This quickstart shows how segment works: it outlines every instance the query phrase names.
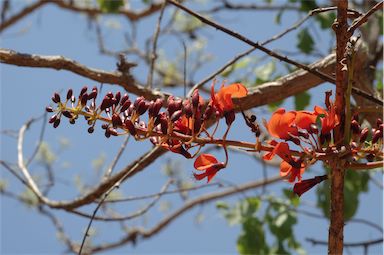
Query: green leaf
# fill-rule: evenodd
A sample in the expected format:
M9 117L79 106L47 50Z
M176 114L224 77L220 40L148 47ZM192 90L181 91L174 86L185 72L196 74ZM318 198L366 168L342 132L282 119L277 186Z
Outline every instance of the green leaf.
M247 57L242 59L230 66L225 69L221 74L224 77L228 77L231 73L235 71L235 70L242 69L248 66L251 61L251 58Z
M98 5L99 3L99 9L100 7L101 11L108 13L112 13L117 12L123 5L124 7L124 0L97 0Z
M262 223L259 219L255 218L247 218L244 222L242 226L242 231L237 241L237 249L240 254L268 254L269 249L266 242Z
M270 111L274 111L280 107L284 102L284 100L282 100L268 104L268 107Z
M270 61L270 62L256 68L255 71L255 75L258 77L256 78L264 82L270 80L270 79L272 75L276 70L276 65L274 61Z
M319 14L315 16L317 21L320 23L320 28L323 29L329 29L332 25L336 18L336 14L333 12L322 12L324 13L319 13Z
M298 33L297 37L298 41L297 46L303 53L308 54L312 52L314 48L314 42L307 28L305 28Z
M283 12L283 10L282 10L278 11L278 12L275 17L275 23L280 25L281 23L281 19Z
M316 4L316 0L300 0L301 4L300 10L304 11L308 11L307 12L312 10L318 8L318 5Z
M367 192L368 188L369 174L365 172L361 172L351 171L346 170L344 188L344 193L345 197L344 202L344 217L346 221L350 219L354 216L357 211L359 204L359 195L363 192ZM318 197L317 206L322 209L324 215L329 218L330 206L330 185L328 181L321 183L318 187L317 191Z
M222 201L218 201L216 204L216 208L220 210L225 210L225 211L229 209L230 208L228 204L226 202Z
M306 108L309 105L311 96L308 92L304 92L295 95L294 100L296 110L302 110Z
M283 192L286 198L288 198L291 204L295 207L297 207L300 203L300 197L293 193L291 189L283 189Z

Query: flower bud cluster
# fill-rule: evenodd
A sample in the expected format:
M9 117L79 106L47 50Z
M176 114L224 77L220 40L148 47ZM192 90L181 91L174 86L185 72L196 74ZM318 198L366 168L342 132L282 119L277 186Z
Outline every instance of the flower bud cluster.
M371 128L365 127L363 129L359 123L359 119L356 113L352 118L350 125L351 133L352 133L351 137L351 141L350 145L354 155L354 160L358 160L364 157L368 161L373 161L377 158L381 158L381 154L383 147L383 129L384 125L382 119L378 118L376 121L376 126Z
M200 136L203 130L205 131L205 123L212 118L216 120L224 114L228 126L234 121L235 117L234 111L226 111L221 114L215 105L211 103L206 105L200 96L198 90L195 90L190 98L182 99L172 96L168 97L167 101L161 98L149 101L142 97L138 97L132 102L127 94L121 95L120 92L113 93L109 92L104 95L100 103L97 103L98 91L97 87L93 87L89 92L87 87L83 87L77 97L74 94L72 89L69 89L64 101L58 93L54 93L51 100L57 107L47 106L45 111L55 113L50 117L49 122L55 129L60 125L62 117L67 118L71 124L75 123L81 114L89 124L88 132L93 134L97 120L104 122L101 126L107 138L129 133L137 139L144 139L150 137L151 142L157 145L160 145L174 152L179 153L187 157L192 156L186 151L192 146L188 143L181 142L177 135L192 136L192 139ZM140 119L146 114L148 120L146 123Z

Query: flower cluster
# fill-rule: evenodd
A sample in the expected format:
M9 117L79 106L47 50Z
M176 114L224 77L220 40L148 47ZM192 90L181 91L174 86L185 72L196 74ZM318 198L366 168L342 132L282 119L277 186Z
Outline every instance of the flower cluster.
M97 121L103 121L102 127L105 131L106 137L130 134L138 140L149 138L152 143L168 150L182 155L187 158L193 158L204 144L199 144L195 141L203 135L212 139L216 130L211 134L206 129L208 122L218 122L224 116L228 129L236 118L232 98L239 98L247 95L247 88L238 82L227 86L223 85L216 94L213 83L210 101L206 102L199 94L199 90L195 90L190 98L183 99L171 96L166 100L160 98L155 100L148 101L143 97L138 97L132 102L127 94L108 92L98 105L96 101L98 94L97 86L88 92L87 87L82 88L78 96L74 97L72 88L67 91L66 99L62 100L58 93L54 93L52 100L56 105L56 109L50 106L46 108L46 112L55 112L49 121L54 128L58 127L63 116L69 119L70 124L74 124L80 115L84 116L89 126L88 132L93 133ZM209 182L216 172L225 167L227 163L216 163L213 155L203 154L196 159L195 169L206 172L201 175L195 174L196 179L200 180L206 176ZM200 146L193 156L189 151L192 147ZM141 119L147 113L147 123ZM213 167L207 164L212 161ZM213 168L217 169L213 175Z
M206 179L209 183L219 171L227 166L228 160L227 146L238 146L267 152L263 157L264 161L273 159L276 155L282 159L280 166L280 175L289 182L294 184L294 192L299 196L327 178L327 176L317 176L311 179L302 180L302 175L309 166L320 160L328 164L333 160L342 158L349 162L355 162L363 160L370 161L383 158L383 123L381 119L377 120L376 127L371 129L367 127L361 128L357 113L351 118L349 130L351 135L348 139L347 145L340 148L335 145L333 131L340 123L334 103L330 100L331 92L326 93L326 108L315 106L313 111L287 111L282 108L276 110L272 115L269 121L264 123L267 131L272 139L264 145L259 141L260 131L255 115L247 116L241 111L246 124L256 136L256 143L252 144L238 141L232 141L225 139L235 119L235 105L232 99L245 97L248 92L245 86L239 83L223 86L216 92L212 83L210 99L205 100L200 96L198 90L193 91L191 97L183 99L171 96L166 99L147 100L143 97L138 97L132 102L127 94L108 92L97 104L98 90L95 86L90 91L84 86L76 98L71 88L67 92L66 97L63 101L58 93L54 93L52 100L56 107L48 106L46 110L55 114L48 120L55 128L59 127L63 115L71 124L75 123L79 116L83 116L89 125L88 132L93 134L96 123L101 120L106 137L122 135L131 135L137 140L149 139L153 144L188 158L195 158L194 166L197 171L194 175L196 180ZM211 154L199 154L200 150L204 145L209 143L221 145L225 153L225 161L219 161ZM225 119L227 129L220 140L214 137L221 118ZM216 125L210 133L208 127L212 125ZM291 146L300 149L292 151Z
M282 108L275 111L268 123L265 124L270 136L294 143L302 148L303 152L301 157L293 156L291 151L287 142L277 142L273 140L269 142L274 147L272 151L264 155L263 159L270 160L276 155L283 159L280 166L280 175L288 178L289 182L301 181L301 176L313 158L313 154L317 151L322 151L322 148L331 141L331 132L339 123L333 104L329 104L329 109L324 109L316 105L313 111L291 111L287 112ZM303 147L308 144L310 147Z

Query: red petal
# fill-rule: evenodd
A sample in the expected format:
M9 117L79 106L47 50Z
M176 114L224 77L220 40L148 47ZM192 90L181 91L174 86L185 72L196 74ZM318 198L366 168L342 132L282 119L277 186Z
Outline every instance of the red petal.
M200 170L205 170L207 169L213 165L218 163L217 159L213 155L209 154L202 154L195 160L194 165L195 169Z
M317 176L311 179L304 180L301 182L295 184L293 189L294 193L300 196L304 193L306 192L319 183L327 179L327 175L322 175L324 176Z

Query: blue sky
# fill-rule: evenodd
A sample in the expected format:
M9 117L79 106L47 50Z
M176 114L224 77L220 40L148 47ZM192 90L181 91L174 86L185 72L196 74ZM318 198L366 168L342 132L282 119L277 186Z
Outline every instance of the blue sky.
M90 31L84 16L61 10L53 6L47 6L2 33L1 47L27 53L47 55L62 55L89 66L106 70L115 70L116 59L99 54L94 31ZM229 227L212 203L192 210L173 222L163 231L149 240L140 240L135 247L128 245L107 253L114 254L131 252L139 254L167 254L172 253L203 254L236 254L236 239L240 231L240 226ZM1 65L1 130L17 129L30 118L42 115L45 107L50 104L50 98L54 91L62 91L71 87L78 93L82 86L87 85L91 87L99 84L68 72L33 68L18 68L14 66ZM62 139L66 139L70 142L69 148L57 154L54 171L58 177L55 190L48 196L57 199L72 199L78 192L73 186L73 179L78 175L87 183L91 184L95 182L92 160L102 155L106 156L106 166L111 162L123 139L122 137L106 139L99 129L92 135L87 134L86 125L78 124L73 126L63 122L57 130L47 126L44 138L55 151L59 150ZM48 219L38 214L35 209L25 207L18 202L1 196L1 237L0 250L2 254L55 254L65 251L65 247L57 240L55 230ZM267 12L263 12L256 16L245 11L232 16L228 15L221 21L254 40L261 41L284 29L284 25L293 23L297 15L289 12L283 16L283 26L273 25L274 16ZM124 183L121 190L128 196L141 195L159 191L167 180L161 169L170 158L179 161L186 176L190 176L193 168L192 162L176 156L167 154L157 160L146 170ZM214 57L197 76L199 80L248 47L248 46L216 31L211 30L212 35L208 44L208 50ZM249 157L233 153L229 166L218 177L236 184L260 178L262 166ZM304 240L308 237L326 240L328 233L328 221L299 216L299 222L295 230L295 234L309 254L322 254L326 252L326 246L313 246ZM369 193L362 194L360 198L361 205L356 217L367 219L382 226L383 192L374 185L370 185ZM80 242L88 220L59 211L52 211L63 223L66 230L73 239ZM372 239L382 235L375 230L360 224L346 224L345 240L351 242ZM115 171L126 165L151 147L150 141L140 142L130 141L128 146L117 166ZM95 222L93 226L96 230L95 243L117 239L118 224ZM1 135L1 159L11 162L16 162L16 140L10 136ZM36 144L42 123L38 121L26 135L25 146L25 154L29 156ZM144 220L134 220L131 224L144 224L149 228L165 215L156 205ZM271 44L270 48L293 49L296 43L294 33L281 40ZM1 174L3 179L7 180L9 190L21 191L25 188L2 168ZM322 104L323 92L333 87L327 85L311 90L312 98L311 105ZM154 16L140 23L140 32L149 36L153 33L156 17ZM108 33L108 46L115 49L124 46L114 35L122 31ZM143 206L144 202L123 204L118 210L122 213L127 213ZM238 139L250 139L242 126L230 133L230 137ZM281 182L271 186L270 191L280 196L281 187L290 188L289 183ZM180 206L181 199L175 196L165 198L171 203L172 211ZM315 204L315 191L302 198L304 204ZM148 76L143 68L139 67L133 73L142 81ZM31 165L32 176L42 175L41 166L35 163ZM370 247L370 254L382 254L382 245ZM160 46L164 46L171 55L172 42L160 40ZM200 224L195 224L195 217L202 213L206 219ZM268 176L277 175L277 169L268 167ZM329 38L320 38L318 43L328 45ZM104 86L105 91L109 90L116 91L117 86ZM128 29L127 22L118 19L124 29ZM83 208L88 212L93 212L94 205ZM318 165L313 171L320 174L323 170ZM215 189L211 188L195 193L202 194ZM242 196L236 196L226 201L233 202ZM292 107L292 100L288 99L285 106ZM363 251L355 249L351 254L357 254ZM114 19L111 15L102 20ZM26 32L22 34L17 33L26 28ZM258 194L257 190L248 194ZM254 55L263 56L261 52ZM312 210L311 206L303 207ZM218 157L223 155L217 152Z

